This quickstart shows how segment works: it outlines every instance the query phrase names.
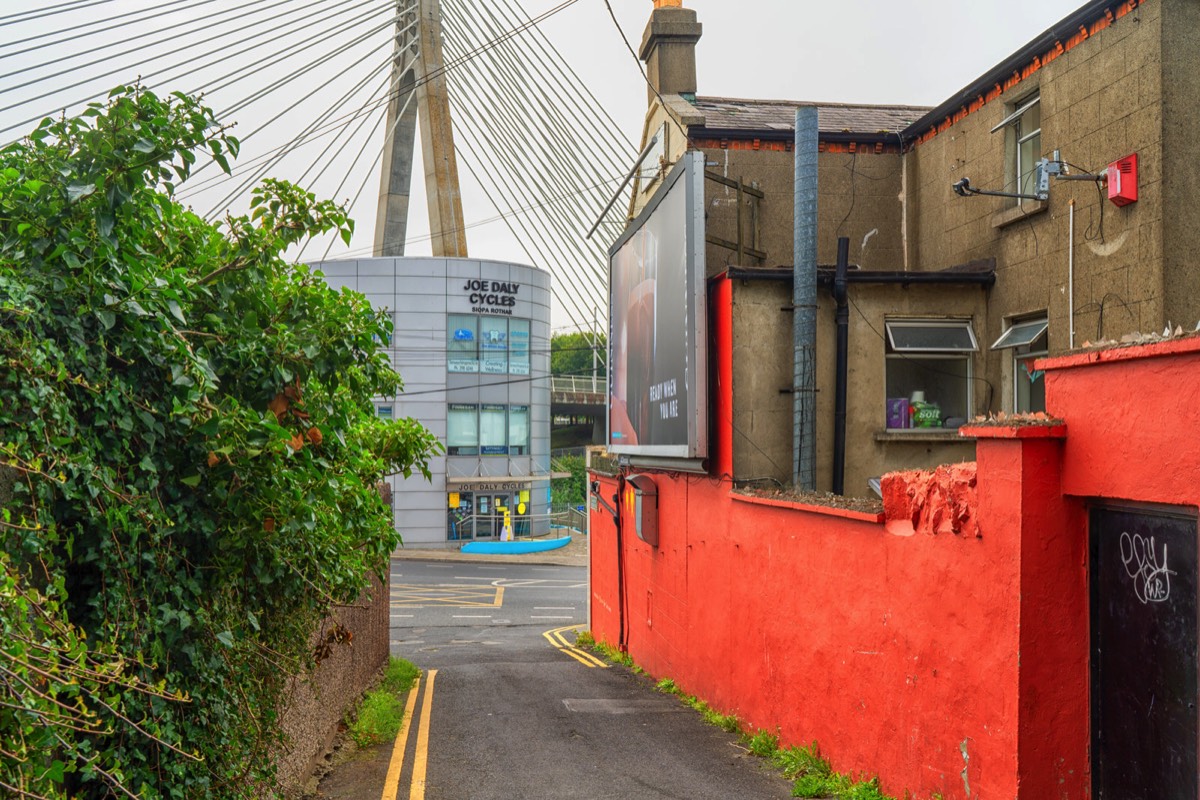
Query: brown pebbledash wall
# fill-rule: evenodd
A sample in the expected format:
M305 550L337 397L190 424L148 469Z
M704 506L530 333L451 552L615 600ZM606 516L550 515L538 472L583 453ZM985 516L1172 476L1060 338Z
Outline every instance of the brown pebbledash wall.
M362 693L374 683L389 654L389 585L372 577L370 586L355 605L337 607L314 637L314 647L326 641L330 644L329 654L311 674L297 676L292 679L290 693L283 704L281 723L291 747L277 757L278 781L286 796L296 796L332 743L340 722ZM329 637L339 625L353 635L345 642L328 642Z

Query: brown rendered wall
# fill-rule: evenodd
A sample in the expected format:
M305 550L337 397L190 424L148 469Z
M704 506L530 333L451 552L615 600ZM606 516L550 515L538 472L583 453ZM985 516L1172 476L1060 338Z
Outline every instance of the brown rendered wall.
M791 480L793 397L779 391L793 384L792 312L791 281L739 281L733 291L734 476L738 481L770 477L785 483ZM825 153L819 157L818 263L834 264L838 235L851 238L851 262L867 269L901 269L904 251L900 235L902 162L900 155ZM762 188L766 196L760 203L761 247L769 256L763 263L749 257L738 265L735 252L712 244L707 247L707 273L710 277L734 266L791 266L793 249L794 153L787 150L705 150L710 171ZM820 317L818 336L818 489L827 490L831 484L832 422L832 392L834 368L833 301L826 290L819 295ZM878 415L851 413L848 418L848 459L854 475L879 475L882 454L855 445L870 442L875 430L882 427L882 399ZM736 189L706 181L707 233L729 240L736 240ZM743 210L743 235L748 241L751 216L748 199ZM905 465L934 466L938 461L923 459ZM866 492L865 478L851 490L857 495Z
M901 201L903 161L899 154L858 154L825 152L818 157L818 263L825 265L835 264L838 236L848 236L851 241L850 262L866 269L903 269L904 253L901 222L903 205ZM791 266L794 242L794 152L790 150L705 149L708 170L762 190L767 196L759 201L760 249L768 254L764 261L746 257L740 264L734 251L710 244L707 253L708 275L713 276L728 266ZM706 181L707 233L731 241L737 241L737 190L712 181ZM743 239L750 241L752 228L751 198L746 197L743 204Z
M782 392L793 386L792 312L783 310L791 306L791 280L734 281L732 296L732 327L733 413L732 428L734 480L743 481L771 478L788 485L792 479L793 419L793 394Z
M922 270L992 256L996 259L997 283L977 332L985 349L1002 333L1007 317L1048 311L1050 354L1066 352L1069 343L1068 290L1069 204L1075 200L1076 222L1074 245L1075 345L1137 331L1161 330L1165 323L1163 277L1163 172L1161 16L1177 0L1150 0L1036 71L954 125L911 150L907 158L910 204L908 219L909 259ZM1139 155L1139 201L1122 209L1101 198L1094 183L1051 180L1050 198L1027 217L1014 210L1015 201L1001 198L955 196L950 185L966 176L977 188L1004 189L1007 130L989 133L1027 94L1040 89L1042 118L1041 153L1049 158L1057 148L1064 160L1096 172L1131 152ZM986 377L1004 390L992 408L1011 410L1009 360L1002 355L987 359Z
M1200 30L1200 4L1187 0L1162 0L1162 83L1163 97L1162 165L1164 308L1167 320L1191 329L1200 318L1200 292L1196 291L1200 277L1200 179L1200 137L1196 132L1197 119L1200 114L1200 48L1196 45Z
M983 339L980 320L985 317L988 294L983 288L968 286L902 286L870 284L849 285L848 375L845 492L856 497L870 494L867 480L895 470L927 468L974 459L974 441L960 437L956 430L935 429L897 433L886 431L885 387L886 367L884 332L884 317L950 317L971 320L978 339ZM818 316L817 474L819 491L831 490L835 397L835 305L823 291ZM988 384L978 380L972 382L974 408L984 408L987 402ZM976 353L971 368L978 377L983 359Z
M290 746L277 757L278 779L287 796L296 796L332 743L337 727L365 690L376 681L381 667L386 663L390 649L389 626L390 616L388 584L372 577L370 586L354 606L337 606L314 638L315 647L326 641L331 648L328 655L311 674L295 676L292 680L291 691L281 711L281 724ZM338 624L354 636L351 641L328 642L328 637Z

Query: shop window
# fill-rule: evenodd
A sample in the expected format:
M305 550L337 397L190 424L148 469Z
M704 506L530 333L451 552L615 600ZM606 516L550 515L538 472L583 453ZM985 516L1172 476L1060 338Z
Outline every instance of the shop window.
M530 451L530 406L509 406L497 404L450 404L448 410L447 455L528 455Z
M508 351L509 365L508 369L510 374L525 375L530 375L530 320L510 319L509 323L508 338Z
M485 317L480 319L480 353L482 365L481 371L490 374L505 374L508 370L508 320L502 317L498 318Z
M1013 409L1018 413L1045 412L1045 382L1043 372L1034 368L1035 361L1048 355L1048 320L1045 315L1013 322L992 346L992 350L1010 349L1012 357L1013 393Z
M479 427L480 435L480 454L485 455L504 455L508 454L507 439L507 433L506 406L485 404L481 406Z
M448 455L479 455L479 411L478 406L471 404L450 404L448 408L447 431L447 440L446 447Z
M530 410L528 406L510 406L508 420L508 450L511 455L528 455L530 451L530 425L529 418Z
M447 315L447 370L453 373L475 373L528 375L530 371L530 321L525 319L510 319L505 317L462 315Z
M969 418L972 405L972 354L978 350L978 343L968 320L889 320L885 324L887 334L886 351L886 414L888 428L928 428L957 427Z
M1018 102L1011 113L992 129L993 133L1002 129L1006 130L1006 190L1025 195L1035 195L1037 190L1036 166L1041 157L1041 137L1040 94L1035 92ZM1018 199L1017 205L1033 201Z
M479 318L469 315L447 315L447 368L450 373L475 373L480 371L478 350L479 328Z

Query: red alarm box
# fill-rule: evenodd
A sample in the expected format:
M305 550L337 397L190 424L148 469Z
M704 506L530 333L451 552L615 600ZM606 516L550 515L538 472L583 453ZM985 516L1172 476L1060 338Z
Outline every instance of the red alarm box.
M1117 206L1123 206L1136 202L1138 198L1137 171L1137 154L1133 153L1108 165L1107 172L1108 198Z

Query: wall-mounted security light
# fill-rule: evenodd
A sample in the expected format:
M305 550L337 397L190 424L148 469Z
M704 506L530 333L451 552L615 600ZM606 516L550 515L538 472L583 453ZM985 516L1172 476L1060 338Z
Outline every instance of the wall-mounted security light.
M1053 159L1042 158L1035 166L1035 190L1033 194L1020 193L981 189L971 186L969 178L965 177L953 183L952 189L956 195L964 197L976 195L982 195L1041 201L1047 200L1049 196L1050 179L1051 175L1057 180L1081 180L1103 182L1107 180L1107 174L1077 173L1070 173L1068 164L1061 160L1059 151L1055 151Z

